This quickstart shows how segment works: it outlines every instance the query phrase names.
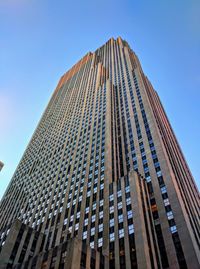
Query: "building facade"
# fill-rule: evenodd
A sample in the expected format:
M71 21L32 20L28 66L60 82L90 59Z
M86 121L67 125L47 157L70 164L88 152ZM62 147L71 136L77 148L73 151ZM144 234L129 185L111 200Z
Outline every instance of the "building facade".
M71 268L58 255L48 254L56 251L69 242L81 248L77 268L144 268L200 268L200 203L198 190L158 96L142 69L139 60L126 41L119 38L111 39L93 53L89 53L62 76L3 197L0 206L0 268ZM14 254L6 255L5 249L17 218L26 231L24 237ZM33 241L25 241L30 228L34 239L35 232L42 240L36 240L32 248ZM67 252L71 261L74 254ZM50 257L43 261L43 256Z

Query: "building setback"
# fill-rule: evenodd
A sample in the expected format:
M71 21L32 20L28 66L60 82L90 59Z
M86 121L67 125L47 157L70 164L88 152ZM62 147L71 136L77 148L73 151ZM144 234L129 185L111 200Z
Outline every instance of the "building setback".
M0 268L40 268L44 269L55 268L127 269L132 268L200 268L200 220L199 193L159 98L142 69L137 57L126 42L120 38L112 39L93 53L88 53L66 73L62 76L3 197L0 206Z

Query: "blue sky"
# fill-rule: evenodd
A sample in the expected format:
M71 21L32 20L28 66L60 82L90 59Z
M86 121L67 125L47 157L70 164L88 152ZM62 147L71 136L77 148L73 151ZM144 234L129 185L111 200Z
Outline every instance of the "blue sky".
M199 139L200 135L200 41L200 0L155 1L99 0L94 1L88 0L83 1L19 0L0 0L0 159L6 164L0 174L0 197L2 196L27 145L45 107L61 75L89 51L95 50L110 38L120 36L127 40L138 56L145 72L158 92L198 186L200 187L200 163L199 159L200 145Z

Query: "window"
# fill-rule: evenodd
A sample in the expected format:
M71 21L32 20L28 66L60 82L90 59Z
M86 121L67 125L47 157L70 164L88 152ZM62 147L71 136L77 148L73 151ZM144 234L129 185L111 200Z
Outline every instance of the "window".
M91 229L91 236L95 234L95 227L94 227L92 228Z
M129 219L133 217L133 213L132 210L129 210L127 213L128 220Z
M128 192L130 192L130 186L127 186L125 189L126 194Z
M86 239L87 237L87 231L83 232L83 239Z
M87 197L89 197L91 193L91 191L88 191L87 193Z
M117 196L120 197L122 194L121 190L117 192Z
M103 230L103 224L100 224L99 227L99 232L102 232Z
M112 233L110 235L110 242L113 242L115 239L115 235L116 234Z
M150 175L146 177L146 181L149 182L151 181L151 179Z
M161 189L161 192L162 194L167 192L166 187L167 186L163 186Z
M114 225L114 218L110 219L110 227L113 227Z
M92 222L95 222L96 218L96 215L92 215Z
M164 205L167 206L170 204L169 201L169 199L167 198L165 199L164 200Z
M127 205L131 204L131 198L130 197L126 199L126 203Z
M134 232L134 228L133 224L128 226L129 234L133 234Z
M103 218L103 211L100 211L99 214L99 219Z
M90 242L90 247L93 248L94 248L94 241L92 242Z
M103 244L103 238L99 238L98 241L98 247L101 247Z
M167 212L167 216L168 220L171 220L173 218L173 214L172 211L168 211L170 212Z
M78 218L76 219L80 218L80 212L77 212L76 218Z
M124 236L124 229L120 229L119 232L119 238L123 238Z
M114 200L114 195L113 194L109 196L109 200L112 201Z
M121 209L122 207L122 202L119 202L118 205L118 209Z
M103 206L104 200L100 200L100 206Z
M88 206L85 210L85 213L89 213L89 208Z
M118 216L118 221L119 223L123 222L123 215L122 214Z
M161 171L157 171L157 173L156 173L159 178L162 174L162 172Z
M175 224L174 226L170 227L171 233L173 233L177 232L177 228Z
M110 213L113 213L114 211L114 206L111 206L110 209Z

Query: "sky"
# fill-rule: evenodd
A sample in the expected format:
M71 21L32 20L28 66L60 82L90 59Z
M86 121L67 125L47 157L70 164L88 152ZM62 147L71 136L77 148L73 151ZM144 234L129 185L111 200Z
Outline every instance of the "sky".
M44 0L0 0L0 159L5 165L0 174L0 198L1 198L16 168L61 75L89 51L93 51L102 45L110 38L120 36L126 40L139 57L144 71L152 83L160 97L190 168L198 186L200 189L200 161L199 157L200 147L200 29L200 0L170 0L166 1L154 0L149 1L139 0L98 0L94 1L88 0L60 1Z

